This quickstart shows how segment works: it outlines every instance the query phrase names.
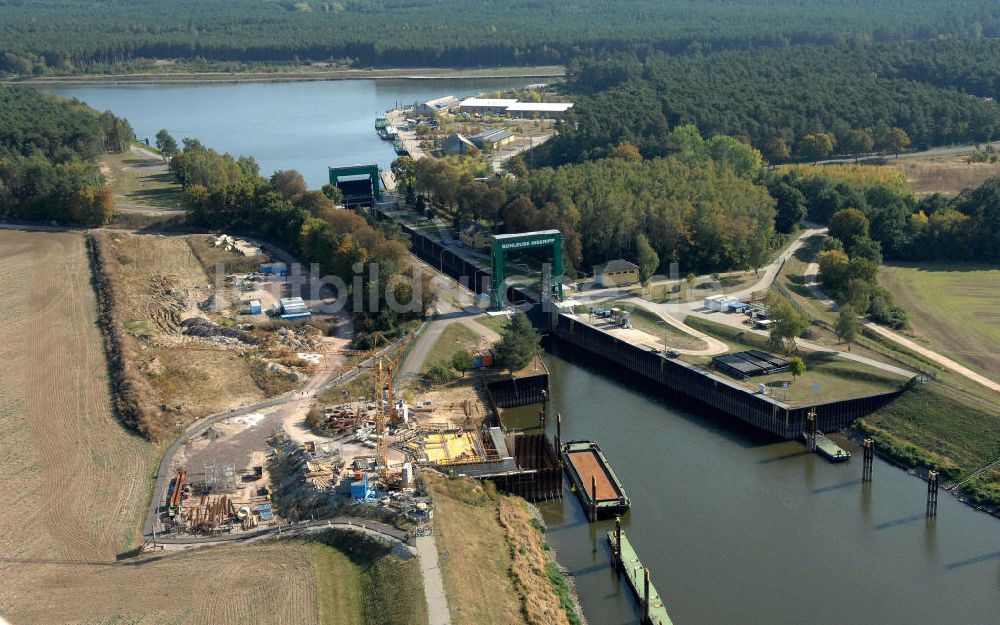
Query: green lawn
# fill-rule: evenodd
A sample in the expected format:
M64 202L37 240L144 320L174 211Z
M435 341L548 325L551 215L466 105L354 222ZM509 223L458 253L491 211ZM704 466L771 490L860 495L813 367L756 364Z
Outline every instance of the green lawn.
M450 366L451 358L455 351L462 349L470 351L478 349L482 338L472 330L459 322L453 322L446 327L430 349L421 369L421 373L426 373L435 363L442 363Z
M480 324L495 331L495 332L500 333L509 325L509 318L505 315L497 315L493 316L487 315L483 315L475 317L475 321Z
M782 382L788 382L787 403L797 406L804 406L899 389L906 382L905 378L868 365L825 353L801 350L798 354L804 361L807 368L805 373L797 378L786 372L740 380L729 378L750 390L757 390L762 383L775 390L775 397L786 402ZM732 351L755 349L772 352L768 345L767 337L699 318L688 317L687 324L726 343ZM681 356L684 360L705 366L711 361L711 357L693 357Z
M427 625L427 608L418 558L402 559L391 554L387 547L353 532L329 530L319 535L310 544L317 588L317 605L320 625Z
M117 202L131 205L162 208L182 208L182 190L162 160L150 158L128 151L120 154L107 154L102 157L101 162L110 181Z
M326 625L356 623L364 622L362 577L359 569L351 561L349 557L337 549L318 542L310 545L313 565L316 577L316 585L317 605L320 623Z
M890 264L883 267L879 275L879 283L893 293L895 299L908 313L912 334L928 347L995 380L1000 381L1000 268L968 264L947 263Z

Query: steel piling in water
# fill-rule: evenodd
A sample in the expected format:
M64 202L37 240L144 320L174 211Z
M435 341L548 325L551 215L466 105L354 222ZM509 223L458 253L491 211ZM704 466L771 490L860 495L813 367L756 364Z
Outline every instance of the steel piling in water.
M928 472L928 482L927 499L926 514L927 518L936 517L937 513L939 486L939 473L935 469Z
M591 476L591 506L590 510L591 522L597 522L597 485L595 476Z
M873 473L874 445L874 440L871 438L865 438L863 442L863 468L862 483L868 483L872 481Z

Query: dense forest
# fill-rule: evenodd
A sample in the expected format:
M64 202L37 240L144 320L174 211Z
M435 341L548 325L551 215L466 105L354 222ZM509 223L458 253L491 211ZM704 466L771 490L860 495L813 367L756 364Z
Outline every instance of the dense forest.
M956 0L946 3L929 0L702 0L621 0L612 4L598 0L482 2L465 0L79 0L0 0L0 71L21 74L102 70L135 66L142 58L246 62L348 61L361 66L479 66L564 63L583 52L604 54L628 50L697 53L738 48L914 39L995 37L1000 34L1000 16L989 3L978 0Z
M841 154L892 153L913 147L985 141L1000 129L1000 109L992 100L1000 83L1000 41L970 42L908 42L867 46L808 46L676 56L654 53L640 60L633 54L576 59L571 65L570 93L581 94L558 138L537 150L537 157L547 163L577 162L606 155L620 140L630 141L648 158L669 153L667 130L681 124L694 124L706 135L723 134L741 137L760 149L771 162L820 159Z
M94 225L106 223L113 215L113 197L96 163L96 157L104 152L125 150L134 135L128 123L109 113L101 114L78 102L65 100L24 87L0 86L0 217L35 220L53 220Z
M564 258L566 266L589 272L590 266L618 256L634 260L639 254L639 235L656 253L663 271L676 261L683 272L760 267L780 240L775 231L775 202L759 179L764 168L760 152L732 138L720 136L704 141L693 127L681 127L668 135L676 150L668 157L644 160L630 144L622 143L610 157L581 164L522 171L518 179L495 179L488 185L474 179L474 174L459 161L398 159L393 169L404 188L410 187L430 202L450 210L457 226L469 219L491 221L508 233L558 227L565 236Z

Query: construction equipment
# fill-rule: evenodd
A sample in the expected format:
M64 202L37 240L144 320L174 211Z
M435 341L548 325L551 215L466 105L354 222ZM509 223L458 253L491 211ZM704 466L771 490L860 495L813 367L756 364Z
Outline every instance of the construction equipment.
M388 476L387 443L387 422L395 423L397 419L393 390L393 364L386 356L378 359L374 377L376 397L381 397L382 403L376 411L375 419L376 457L378 475L384 483Z
M173 518L177 515L182 501L182 494L187 474L184 468L179 468L178 474L173 483L173 486L168 501L168 517Z

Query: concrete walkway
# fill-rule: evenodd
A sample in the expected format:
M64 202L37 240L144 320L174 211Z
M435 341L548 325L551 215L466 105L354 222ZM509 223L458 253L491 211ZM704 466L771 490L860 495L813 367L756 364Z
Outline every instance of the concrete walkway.
M443 584L443 580L438 563L438 552L433 536L421 536L416 538L416 544L424 585L424 589L428 610L428 619L429 625L451 625L449 608ZM490 592L485 588L483 592Z
M710 356L724 353L728 351L728 346L723 342L690 326L686 325L669 314L661 312L656 309L656 304L634 296L620 300L645 309L661 318L665 322L689 335L699 338L706 343L706 347L697 349L688 349L673 347L678 353L689 355L703 355Z
M401 378L414 377L419 374L432 348L447 326L456 322L461 323L487 341L493 344L500 339L500 334L474 320L483 313L462 310L441 299L437 299L434 305L436 317L427 326L408 353L399 370ZM456 294L467 297L470 301L475 297L471 291L427 263L414 257L414 262L422 265L424 269L440 276L448 282L448 288L456 290Z
M430 322L409 352L399 370L402 377L413 377L419 374L431 350L447 326L453 323L460 323L477 334L486 341L494 343L500 339L499 334L474 320L482 313L458 310L445 302L440 301L436 304L437 314L434 320Z

